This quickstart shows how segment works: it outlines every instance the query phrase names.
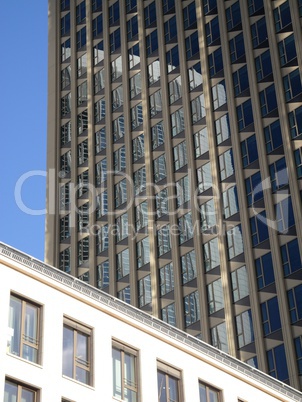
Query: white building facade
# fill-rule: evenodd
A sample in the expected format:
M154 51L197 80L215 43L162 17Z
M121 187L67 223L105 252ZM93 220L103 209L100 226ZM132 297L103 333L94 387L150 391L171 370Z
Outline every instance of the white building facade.
M3 279L0 283L0 370L0 402L107 402L116 401L139 402L249 402L302 401L302 393L195 338L137 309L58 270L5 245L0 243L0 264Z

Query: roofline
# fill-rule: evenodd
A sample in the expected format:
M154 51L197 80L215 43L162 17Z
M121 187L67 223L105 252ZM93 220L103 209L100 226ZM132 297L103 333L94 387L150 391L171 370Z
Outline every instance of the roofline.
M102 291L60 270L37 259L0 241L0 255L4 256L18 263L24 264L28 268L64 285L72 290L107 306L163 334L172 338L213 359L230 367L234 370L278 392L295 401L301 401L302 397L302 393L288 385L249 365L206 343L179 329L168 324L161 320Z

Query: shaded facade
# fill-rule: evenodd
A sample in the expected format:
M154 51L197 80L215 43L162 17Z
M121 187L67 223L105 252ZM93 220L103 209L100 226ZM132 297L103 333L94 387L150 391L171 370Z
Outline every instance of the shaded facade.
M152 1L59 1L49 0L49 17L48 215L46 225L46 261L88 283L140 308L297 388L301 388L302 312L302 278L300 248L302 214L299 179L301 175L302 93L300 67L302 62L301 31L302 2L297 0L275 1L156 0Z

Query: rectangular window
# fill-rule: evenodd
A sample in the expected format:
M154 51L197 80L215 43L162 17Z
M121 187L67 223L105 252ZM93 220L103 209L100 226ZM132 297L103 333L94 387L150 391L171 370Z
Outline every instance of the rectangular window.
M220 402L220 391L204 383L199 382L199 402Z
M116 239L116 241L117 243L122 240L127 238L128 236L129 227L128 224L128 213L126 212L115 219ZM108 248L108 244L107 244L106 245L106 249ZM108 243L108 237L107 238L107 243ZM107 235L108 236L108 232Z
M291 320L291 324L293 324L302 319L302 302L301 304L302 296L302 285L299 285L287 291L288 302L289 306L289 311Z
M122 56L120 56L118 57L112 61L111 62L111 82L115 81L118 78L122 75Z
M106 148L106 131L105 127L103 127L95 133L95 153L97 154Z
M78 263L79 267L81 265L89 259L89 236L86 237L82 239L83 240L78 241Z
M196 11L195 0L188 5L189 6L184 7L183 12L184 28L187 29L191 29L196 28L196 23L197 19L196 15Z
M143 110L142 103L139 103L130 109L131 121L131 129L133 130L143 124Z
M171 303L171 304L161 309L161 319L165 322L173 326L176 326L175 306L175 303Z
M277 379L284 382L288 382L289 377L288 373L287 362L286 364L287 359L286 358L284 344L282 344L272 349L267 351L268 370L268 374Z
M130 99L134 98L136 96L141 93L141 87L142 89L141 80L141 74L140 72L138 73L129 79L130 95Z
M108 224L107 224L100 227L99 228L95 236L96 242L96 253L99 254L108 249L109 244L108 243Z
M169 224L165 226L164 226L157 230L157 245L158 257L159 257L171 250L170 233L170 228Z
M258 160L258 156L257 143L255 134L252 135L245 140L240 143L241 145L242 163L244 168L246 167L257 160Z
M288 177L287 168L286 164L285 157L284 157L273 163L274 164L269 165L269 169L271 182L272 191L275 192L288 185Z
M107 158L104 158L98 162L95 166L95 182L96 186L99 186L107 180Z
M128 248L117 254L116 259L117 279L119 280L124 277L128 275L130 271L129 248L128 250Z
M122 115L117 118L118 119L113 120L112 124L113 140L115 142L119 139L123 137L125 133L124 120L124 116Z
M272 73L272 67L270 54L270 50L266 51L255 58L255 64L257 81L259 82L266 78L268 79L269 77Z
M61 100L61 117L63 118L67 116L71 113L71 92L69 92L69 93L62 97Z
M272 283L276 282L275 281L273 266L272 257L270 252L255 260L255 266L258 289L260 290Z
M78 221L78 231L85 231L85 229L88 229L89 221L89 204L88 202L78 207L78 213L77 211Z
M186 55L186 59L189 60L190 58L198 53L199 53L198 33L198 32L196 29L190 36L189 36L185 38Z
M163 144L164 144L164 130L163 121L158 122L155 126L151 127L152 141L152 150L156 149L158 147Z
M196 260L195 251L193 250L180 257L182 258L181 259L181 269L182 283L183 285L187 283L193 279L196 278L197 274L196 265Z
M291 198L291 196L290 196L279 202L280 203L275 204L275 209L277 228L279 234L286 234L288 233L288 229L294 225L295 223Z
M156 22L156 8L155 1L154 1L144 8L144 14L145 24L145 28L149 27L149 26L155 22Z
M140 57L139 44L137 43L129 49L128 50L128 57L129 69L131 69L139 63L140 63Z
M64 36L69 34L70 32L70 12L69 12L61 18L61 36Z
M146 189L146 171L145 167L143 167L133 173L133 177L134 191L135 195L137 195L142 192Z
M80 197L88 191L88 185L89 187L88 178L89 174L88 170L87 170L77 176L77 184L78 190L77 194L78 198Z
M184 308L185 322L185 326L187 327L196 322L199 321L200 317L199 292L197 291L194 292L184 297L183 302L184 300Z
M103 289L108 286L109 286L109 261L107 260L97 266L97 288L99 289Z
M230 137L230 130L229 117L228 113L224 115L216 120L215 121L215 129L216 139L217 145L218 145L226 140Z
M173 266L171 262L170 263L161 268L160 268L159 272L160 284L160 292L161 296L162 296L168 293L174 289L174 275Z
M61 137L60 135L61 141L61 147L67 144L71 141L71 121L68 121L67 123L62 126L61 127Z
M165 189L164 189L155 195L155 203L156 213L156 217L159 218L168 213L168 191L166 187Z
M281 31L290 24L291 24L291 17L289 3L290 2L286 1L283 3L278 7L274 8L273 12L275 24L276 33L280 32Z
M86 11L85 0L80 3L80 4L76 6L76 23L79 24L83 23L86 17Z
M166 52L166 59L167 69L167 73L169 73L178 67L179 67L179 58L178 45L177 45L173 47L173 48Z
M11 294L10 299L9 321L8 325L11 336L9 343L9 352L15 355L34 363L39 363L40 358L39 354L40 350L40 331L41 307L34 303L20 297Z
M67 60L71 55L71 42L70 38L61 44L61 62L63 62Z
M126 166L126 156L125 147L124 145L117 150L113 152L113 164L114 172L117 173L121 171L125 170Z
M288 102L292 100L302 92L302 87L300 74L300 70L299 68L295 70L284 76L283 77L283 85L285 94L286 102Z
M299 375L301 375L302 373L302 336L300 336L294 339L295 345L296 356L298 368Z
M206 40L207 46L214 46L220 44L220 33L218 16L216 16L207 23L205 25L206 36Z
M160 89L149 96L150 112L150 117L153 117L158 113L162 111L162 96L161 89Z
M266 336L277 330L281 329L281 324L279 310L278 301L277 296L275 296L260 305L261 309L262 316L262 320L264 335Z
M227 100L227 95L226 91L225 80L222 80L217 84L213 86L212 87L212 106L214 111L218 109L222 106L226 104Z
M197 176L198 188L199 194L200 194L205 191L212 187L212 183L211 168L210 162L208 162L197 169Z
M64 319L63 334L63 375L88 385L91 385L92 379L92 368L91 364L92 348L92 329L89 328L77 322L75 322L65 317Z
M108 195L107 190L97 195L96 200L96 219L100 219L100 218L108 213Z
M149 85L151 85L158 81L160 78L160 64L159 59L157 59L148 65L148 81Z
M205 232L216 225L216 217L214 205L214 200L213 198L208 201L200 205L200 216L201 232Z
M254 336L253 325L251 309L248 310L240 314L235 317L236 321L236 325L237 339L238 347L239 349L253 342L254 342Z
M63 90L69 86L71 82L71 66L69 65L61 71L61 90Z
M172 113L171 116L171 125L172 137L176 136L178 134L184 130L184 113L183 108L181 108Z
M210 150L209 149L208 138L207 127L206 127L193 134L195 135L194 136L194 140L195 156L197 158L205 153Z
M230 55L231 63L237 63L245 61L245 50L243 33L240 33L229 41Z
M228 256L229 260L236 257L244 252L244 248L242 234L242 230L241 225L236 225L238 226L235 226L231 229L227 231L227 238Z
M266 217L266 212L264 211L250 218L250 225L252 240L253 247L257 246L262 242L268 239L269 237L268 233L268 229Z
M253 113L251 99L248 99L248 100L244 102L240 105L236 107L237 117L238 126L238 130L241 131L248 127L249 125L253 123L254 119L253 118Z
M257 172L251 176L245 179L246 193L248 206L250 207L250 206L254 205L254 203L262 199L263 199L263 195L262 182L260 171Z
M86 45L86 26L85 26L78 31L77 30L76 37L76 44L77 50L79 50Z
M189 83L190 91L194 89L203 83L203 78L201 68L201 63L199 62L195 64L192 67L188 68L188 79Z
M224 302L222 285L221 278L219 278L219 279L207 285L207 291L208 307L208 311L209 315L210 315L224 308Z
M154 182L156 183L166 178L167 173L166 170L166 158L164 153L163 155L161 155L153 161L153 168Z
M70 247L67 248L61 252L60 251L60 256L59 269L63 271L64 272L70 273L71 270Z
M145 277L139 280L138 283L138 302L139 308L140 308L152 302L151 283L151 278L150 274Z
M176 16L174 16L168 20L164 23L164 35L166 45L170 40L171 40L176 37L177 37L177 29L176 20Z
M277 102L274 83L266 88L262 91L259 92L259 96L261 112L262 117L264 117L277 108Z
M152 53L158 49L158 39L157 30L155 30L150 33L150 34L146 36L146 47L147 57L151 56Z
M135 37L138 33L138 19L137 15L135 15L129 20L127 20L127 40L129 41L134 40Z
M293 112L288 113L288 117L290 129L291 137L293 139L302 134L302 106L301 106L291 111Z
M135 207L135 217L136 231L138 231L147 226L148 224L148 216L147 201L144 201Z
M283 268L284 275L285 277L296 271L301 269L302 268L301 257L300 255L298 242L297 238L296 238L280 247L281 253Z
M237 1L231 6L226 9L226 13L227 29L228 31L232 31L235 27L237 31L238 30L241 28L241 19L240 6L239 1ZM240 27L238 26L240 23Z
M220 176L220 180L222 181L234 174L235 170L233 156L232 148L230 148L230 149L223 153L224 154L219 155L219 160Z
M203 93L191 101L191 114L192 124L193 124L199 121L206 116L204 96L204 95Z
M210 78L213 78L219 72L223 70L223 64L222 51L220 46L218 49L208 55L208 60L209 68Z
M267 154L271 153L273 151L278 148L283 144L281 131L280 122L281 121L277 120L276 121L272 123L268 126L264 127L264 134Z
M226 324L227 323L223 322L222 323L212 328L211 327L211 331L212 345L217 348L227 353L228 353L228 345L226 328Z
M21 384L6 378L5 380L4 395L4 402L36 402L38 397L38 391L26 385Z
M169 99L170 105L177 101L177 100L181 98L182 94L181 76L179 76L174 79L175 80L170 81L168 85L169 91Z
M101 99L94 103L94 123L96 124L100 122L101 120L105 118L106 111L106 107L105 98L101 98Z
M109 7L109 26L112 26L115 22L119 21L120 17L119 6L119 1L116 1L114 4Z
M117 50L119 47L120 49L121 43L120 28L117 29L111 33L109 38L110 42L110 52L111 54Z
M87 139L77 145L77 150L78 166L82 165L84 163L88 160L88 139Z
M77 115L77 134L80 135L84 133L88 128L88 111L87 109Z
M94 76L94 94L96 94L101 91L101 90L105 88L105 71L106 70L102 69L101 70L97 72Z
M263 17L253 24L252 23L251 28L252 42L254 49L259 47L260 45L263 47L267 47L268 36L267 34L266 21L265 17Z
M157 376L158 386L158 401L161 402L173 401L174 402L181 402L182 399L181 394L180 384L181 380L181 373L176 369L166 365L164 363L158 362Z
M280 63L282 67L287 65L287 63L292 62L291 65L293 65L293 63L297 56L295 42L294 34L292 34L287 37L279 42L278 43L278 47L280 59Z
M227 219L235 214L239 212L239 207L237 193L237 188L236 186L232 186L222 193L223 202L224 214L225 219Z
M240 95L249 88L249 82L248 75L247 66L246 64L233 73L233 80L234 92L236 97Z
M128 286L117 292L117 297L121 300L129 304L130 304L131 299L130 290L130 286Z
M94 65L96 65L102 61L104 60L104 46L103 41L100 41L97 45L93 47L94 63Z
M135 350L127 346L114 341L113 343L112 350L113 376L113 397L117 398L120 400L130 401L134 401L134 402L139 400L138 395L138 352Z
M142 240L138 242L137 242L136 246L137 256L137 267L140 268L144 265L150 262L150 254L149 237L147 237Z
M188 161L187 160L187 155L186 142L184 141L173 147L174 165L174 171L176 171L186 165L187 165Z
M116 208L117 208L121 205L127 201L126 180L127 179L124 179L115 185L114 186L115 207Z
M175 184L176 188L177 204L177 208L184 204L185 202L189 201L190 197L190 187L189 178L188 176L184 176L182 179L178 180Z
M232 272L231 273L231 280L232 288L233 300L235 304L238 300L240 300L249 295L249 284L246 266L243 266Z
M192 216L191 212L189 212L184 215L179 218L178 218L179 238L179 244L182 244L193 237L193 229Z

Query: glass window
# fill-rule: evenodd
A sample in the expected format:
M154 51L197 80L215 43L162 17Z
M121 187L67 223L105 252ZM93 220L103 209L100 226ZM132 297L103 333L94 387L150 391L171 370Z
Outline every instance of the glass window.
M70 85L71 81L71 66L69 65L61 71L61 90L63 90Z
M293 112L288 113L288 117L290 129L291 137L291 138L295 139L294 138L302 134L302 106L301 106L291 111Z
M96 253L99 254L108 249L109 244L108 243L108 226L107 224L100 227L99 225L99 228L97 232L95 237L96 239ZM115 230L118 231L118 230L119 229Z
M277 330L281 329L281 324L279 310L277 295L271 299L268 300L260 305L261 309L262 316L262 320L264 335L266 336Z
M61 252L60 251L60 256L59 269L63 271L64 272L70 273L71 269L70 251L70 247L67 248Z
M158 257L159 257L171 250L170 235L170 226L168 225L166 225L157 230L157 245Z
M103 41L100 41L98 44L93 47L94 63L94 65L96 65L102 61L104 60L104 50Z
M149 64L147 68L148 72L148 81L149 85L151 85L158 81L160 78L160 64L159 59L157 59L150 64Z
M92 340L92 330L79 323L74 322L64 317L63 336L63 375L74 379L85 384L90 385L92 376L91 356Z
M286 358L284 346L284 344L275 347L270 350L267 351L268 371L269 375L281 381L288 382L288 378L289 378Z
M138 360L137 362L138 353L137 351L127 346L114 342L112 349L113 385L113 397L123 400L133 401L134 402L138 400Z
M181 77L182 76L179 76L174 79L175 80L170 81L168 85L169 91L169 100L170 104L172 104L181 98L182 94Z
M175 306L175 303L171 303L171 304L161 309L161 319L165 322L173 326L176 326Z
M271 153L271 152L279 147L283 144L281 131L280 122L281 121L277 120L276 121L272 123L268 126L264 127L264 134L267 154Z
M61 100L61 117L63 118L67 116L71 113L71 92L69 92L69 93L62 97Z
M71 236L70 229L70 224L69 219L70 221L70 215L68 214L61 218L60 219L60 241L66 240L67 239Z
M271 51L267 50L266 51L255 58L255 64L257 81L259 82L263 80L265 78L272 74L272 66L271 61L270 52Z
M254 338L253 323L251 309L248 310L240 314L235 317L236 321L236 327L237 337L238 347L239 349L253 342L254 342Z
M189 178L188 176L184 176L182 179L178 180L175 184L176 188L176 192L177 200L176 199L177 204L177 208L178 208L186 202L190 200L190 187Z
M222 181L234 174L235 170L233 158L233 154L232 149L231 147L230 149L223 153L224 154L219 155L220 178L221 182Z
M159 269L160 288L160 292L161 296L163 296L168 293L174 289L174 275L173 266L171 262Z
M60 156L60 175L64 177L70 173L71 171L71 152L70 150Z
M184 115L183 108L180 108L170 115L171 123L172 138L173 137L175 136L184 130Z
M86 161L88 160L88 139L85 140L79 144L78 145L77 150L78 162L78 166L82 165Z
M198 53L199 53L198 33L198 32L199 31L194 31L191 35L185 38L186 55L186 59L189 60L190 58Z
M95 153L97 154L106 148L106 131L105 127L103 127L95 133Z
M118 149L119 150L114 151L113 156L113 162L114 172L117 173L121 171L125 170L126 166L126 156L125 147L123 144L123 146Z
M211 14L215 12L217 8L217 5L216 0L203 0L203 4L204 14L206 15L210 13L212 13Z
M85 20L86 16L86 11L85 0L80 3L80 4L76 6L76 23L79 24L83 22Z
M149 96L150 110L150 117L152 117L156 115L158 113L162 111L162 98L161 89Z
M129 20L127 20L127 40L129 41L133 40L138 33L138 19L137 15L135 15Z
M8 342L9 347L8 352L34 363L39 363L40 357L39 355L40 351L40 325L41 307L32 302L11 294L10 299L9 321L8 325L10 333L10 338Z
M115 219L116 238L116 242L118 242L128 237L128 232L129 228L128 223L128 214L127 212L119 216ZM108 241L108 232L106 237L107 243ZM106 243L106 250L108 247L108 245Z
M302 373L302 336L300 336L294 339L295 344L295 348L297 361L299 375L301 375Z
M204 95L202 92L202 94L198 96L194 99L191 102L191 114L192 122L193 124L197 122L206 116L204 96Z
M103 89L104 89L105 85L105 71L106 70L102 69L101 70L97 72L94 76L94 94L96 94Z
M288 176L285 158L285 156L274 163L270 165L269 166L270 175L272 191L274 192L279 190L283 187L288 185Z
M176 171L186 165L187 165L188 161L187 160L187 155L186 142L184 141L173 147L174 170Z
M158 147L163 144L164 144L164 130L163 121L158 122L155 126L151 127L152 141L152 150L156 149Z
M186 328L195 322L199 321L200 317L199 295L198 291L196 291L184 297L184 305L185 323Z
M212 87L212 104L213 110L216 110L225 104L226 104L227 100L227 96L225 84L225 80L222 80L217 84L213 86Z
M166 45L170 40L171 40L176 37L177 37L177 29L176 20L176 16L174 16L165 22L164 23L164 35Z
M260 11L263 11L263 0L248 0L248 8L249 16L251 16L255 14L256 12L260 13Z
M207 127L204 127L204 128L195 133L194 134L194 139L195 157L197 158L202 155L208 151L209 151L208 136Z
M238 130L241 131L249 126L254 121L253 116L252 106L251 99L248 99L240 105L236 107L238 126Z
M262 242L268 239L269 235L268 234L268 230L266 216L266 212L264 211L250 218L250 225L252 240L253 247L255 247Z
M173 48L166 52L166 57L167 73L169 73L175 69L179 66L179 58L178 45L177 45L173 47Z
M154 182L156 183L166 178L167 173L166 172L166 161L165 154L163 154L161 155L153 161L153 168Z
M71 121L69 121L62 126L61 127L61 147L70 142L71 140Z
M203 244L203 245L204 267L206 272L220 265L220 260L218 246L218 239L216 236L215 238L206 243Z
M249 88L249 82L248 75L247 66L245 63L245 65L233 73L233 80L234 90L235 96L239 96L243 92Z
M229 117L228 113L224 115L216 120L215 121L215 130L217 145L218 145L230 137L230 130Z
M158 49L158 39L157 30L155 30L150 33L150 34L146 36L146 47L147 57L149 57L152 53Z
M166 187L165 189L164 189L155 195L155 203L156 213L156 217L159 218L168 213L168 191Z
M182 244L193 237L193 230L194 230L192 221L192 217L191 212L189 212L179 218L178 219L179 239L179 244Z
M4 402L35 402L37 401L38 393L37 391L25 385L18 383L15 382L8 379L5 379L4 396Z
M150 274L145 277L139 280L138 283L138 304L140 308L150 303L151 303L152 299L151 288L151 278Z
M112 111L114 111L123 105L123 89L122 85L112 91Z
M199 62L198 62L192 66L193 67L188 68L188 78L190 90L192 90L194 89L203 83L203 78L201 70L201 63Z
M134 8L136 8L137 4L137 0L126 0L126 9L127 13L131 11L132 9L134 12Z
M128 50L128 57L129 69L131 69L135 66L140 63L140 57L139 44L137 43L134 45L129 49Z
M229 261L242 253L243 253L244 249L242 234L242 230L241 225L236 225L238 226L235 226L231 229L227 231L227 237L228 255Z
M70 0L61 0L61 5L60 10L63 11L68 10L70 7Z
M289 195L289 197L283 200L276 204L275 205L275 210L277 227L279 234L284 234L288 233L288 229L294 225L295 223L291 198Z
M115 207L116 208L117 208L121 205L127 201L127 190L126 179L124 179L122 180L114 186Z
M278 42L278 47L280 59L280 63L282 67L287 65L286 64L294 60L297 56L295 42L294 34L290 35L284 39ZM292 62L291 65L293 65Z
M274 272L272 258L271 252L265 254L259 258L255 259L255 266L256 274L258 289L260 290L269 285L275 282Z
M78 263L79 267L81 265L89 259L89 236L86 237L82 239L83 240L78 241Z
M136 231L138 231L147 226L148 224L148 218L147 201L144 201L135 207L135 217Z
M235 214L240 211L239 210L238 200L237 193L237 188L236 186L232 186L222 193L223 202L224 214L225 219L227 219Z
M80 197L87 192L89 187L88 176L89 175L88 170L87 170L77 176L77 186L78 192L77 194L78 198Z
M220 33L218 16L216 16L207 23L205 25L206 38L206 42L207 46L214 46L218 44L220 44Z
M210 162L208 162L197 169L197 175L198 189L199 193L201 193L207 190L212 187L212 182L211 167Z
M121 45L120 28L118 28L110 34L109 40L110 46L110 52L111 54L117 50Z
M145 28L149 27L149 26L155 22L156 22L156 8L155 1L154 1L144 8L145 27Z
M130 109L131 125L131 129L133 130L143 124L143 110L142 103L139 103Z
M135 196L142 192L146 189L146 171L145 167L143 167L133 173L133 180Z
M119 6L119 1L117 1L109 7L109 26L112 26L115 22L119 21L120 17Z
M283 29L290 24L291 24L291 17L289 3L290 2L286 1L283 3L278 7L274 8L273 13L275 24L276 33L280 32Z
M210 315L224 308L224 304L223 291L221 279L220 277L219 279L207 285L207 291L208 307L208 311L209 315Z
M295 70L284 76L283 77L283 83L285 94L286 101L288 102L290 101L302 92L302 87L299 68Z
M246 266L243 266L232 272L231 273L231 279L232 289L233 299L234 303L249 295L249 284Z
M111 62L111 79L112 83L114 81L121 76L122 76L122 56L119 56Z
M158 402L168 402L166 401L181 402L180 391L180 374L177 370L158 363L157 377L158 387Z
M183 8L183 13L184 27L185 29L189 29L189 27L194 28L196 25L197 18L196 15L196 10L195 1L193 1L187 6ZM191 25L196 24L193 26Z
M297 174L297 177L300 178L302 177L302 148L300 148L296 150L295 149L294 154L295 162Z
M135 162L139 159L143 157L144 157L145 152L144 145L144 134L142 134L132 140L132 152L133 162Z
M78 231L85 231L85 228L88 229L89 221L89 204L88 202L78 207L77 215L78 219Z
M100 219L100 218L108 213L108 197L107 190L97 195L96 202L96 219Z
M109 286L109 261L107 260L97 266L97 288L102 289L103 289L108 286Z
M222 51L220 46L218 49L208 55L208 62L209 68L210 78L212 78L219 72L223 70L223 66Z
M302 319L302 285L299 285L287 291L288 302L289 306L289 310L291 321L292 325L293 324Z
M95 180L96 186L99 186L107 180L107 158L104 158L95 165Z
M130 292L130 286L126 286L126 287L117 292L117 297L121 300L129 304L130 304L131 299Z
M63 62L67 60L71 55L71 42L70 38L61 44L61 62Z
M240 5L238 0L237 2L236 2L226 9L226 16L227 26L227 30L230 31L237 27L238 31L241 27L241 20ZM240 28L236 26L240 24Z
M241 146L242 162L244 168L246 167L257 160L258 160L258 156L257 143L255 134L252 135L245 140L241 142Z
M260 44L263 48L265 44L266 46L268 36L267 33L266 22L265 17L263 17L253 24L251 26L252 43L254 48L256 48L260 46Z
M201 232L204 232L212 228L216 225L216 217L214 205L214 200L213 198L208 201L200 205L200 214Z
M141 93L141 74L140 72L130 78L129 82L130 92L130 99L134 98L136 96Z
M86 45L86 26L85 26L78 31L77 30L76 37L76 46L77 50L79 50Z
M280 247L281 253L283 268L284 275L285 277L298 270L302 268L301 258L299 250L299 247L297 238L296 238Z
M231 63L239 63L241 58L245 58L245 50L243 33L240 33L229 41L230 55L230 56Z
M274 84L270 85L270 86L259 92L259 96L261 112L262 117L266 117L269 113L277 108L277 101L275 92L275 88Z
M122 115L117 118L118 119L113 120L112 124L113 140L114 142L123 137L125 133L124 122L124 116Z
M70 14L68 11L68 13L64 15L61 19L61 36L64 36L69 34L70 32Z
M96 102L94 104L94 123L96 124L100 122L103 118L105 118L106 113L106 109L105 98L101 98Z
M220 392L211 386L208 385L204 383L199 382L199 402L219 402L220 400Z
M227 353L228 353L228 344L227 339L226 324L227 323L223 322L222 323L212 328L211 327L211 331L212 345L217 348Z
M181 268L182 284L185 284L195 278L196 278L197 274L196 265L196 260L195 251L193 250L180 257L182 258L181 259Z
M140 268L144 265L150 262L150 252L149 241L149 237L147 237L142 240L136 243L137 257L137 267Z

